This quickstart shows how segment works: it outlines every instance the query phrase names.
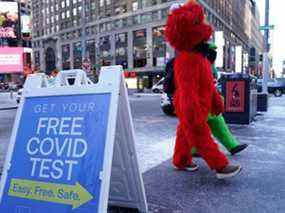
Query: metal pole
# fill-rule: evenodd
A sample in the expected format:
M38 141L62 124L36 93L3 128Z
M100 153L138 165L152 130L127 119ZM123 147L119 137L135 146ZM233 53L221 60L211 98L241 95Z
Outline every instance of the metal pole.
M86 24L86 4L85 0L82 1L82 5L81 22L81 27L82 31L81 36L81 40L82 62L86 57L86 32L85 28Z
M265 0L265 28L266 28L264 32L264 46L263 63L263 81L262 90L264 94L268 94L268 83L270 66L269 63L269 48L270 50L269 43L269 11L270 9L269 0Z

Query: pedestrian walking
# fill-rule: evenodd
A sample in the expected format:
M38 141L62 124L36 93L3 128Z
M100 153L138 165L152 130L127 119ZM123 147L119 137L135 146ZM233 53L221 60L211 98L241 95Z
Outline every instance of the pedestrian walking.
M196 147L200 155L207 163L210 168L216 172L217 178L222 179L231 177L237 175L241 170L241 166L231 165L225 155L219 150L217 145L213 140L210 129L207 123L208 114L220 115L224 109L223 100L213 84L214 79L211 70L211 65L207 58L200 52L194 49L200 44L208 41L213 33L213 29L205 20L204 10L199 4L194 1L190 1L184 5L174 9L168 18L166 28L166 39L179 53L175 60L174 71L175 86L174 101L175 110L179 120L179 124L177 128L177 134L175 150L173 161L174 167L182 170L195 171L199 168L192 160L191 149Z

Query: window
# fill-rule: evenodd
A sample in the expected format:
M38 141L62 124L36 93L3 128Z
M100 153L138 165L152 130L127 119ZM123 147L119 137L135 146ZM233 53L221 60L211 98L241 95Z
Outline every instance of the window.
M137 16L133 16L133 24L136 25L141 23L141 16L139 15L135 15Z
M152 14L150 13L146 13L148 14L143 14L141 17L141 23L148 23L152 21Z
M132 5L132 9L133 11L137 11L138 9L138 2L136 1L137 2L133 2Z
M76 16L77 14L77 9L75 7L73 10L73 16Z
M36 67L40 67L40 63L41 65L40 60L40 52L38 51L34 51L34 58Z
M161 14L162 18L163 19L167 18L169 13L169 9L168 8L166 9L161 10Z
M115 53L116 59L116 65L122 65L124 69L127 69L128 67L128 33L120 33L115 35L115 43L116 55Z
M90 60L92 66L93 64L93 67L96 63L96 47L95 40L94 39L86 41L86 55Z
M81 42L77 42L73 44L73 53L74 69L81 69L82 67L82 51Z
M159 19L159 12L158 11L154 11L153 13L152 11L152 20L154 21L158 21Z
M71 68L70 59L70 45L68 44L64 45L62 47L62 68L65 70L67 70Z
M104 0L100 0L100 7L103 7L104 5Z
M101 37L99 42L99 46L101 59L101 65L106 66L108 66L112 64L112 56L110 52L111 51L111 47L110 36L104 36L106 37Z
M145 67L147 63L147 50L146 39L147 41L146 34L146 30L144 29L142 30L138 30L133 32L133 53L134 63L134 67L137 68Z
M165 28L164 26L159 26L161 27L157 27L153 28L152 32L153 40L153 65L156 66L164 66L166 61L166 43L164 38L164 34Z
M123 19L118 19L120 20L116 20L114 23L114 27L115 29L119 29L123 28Z

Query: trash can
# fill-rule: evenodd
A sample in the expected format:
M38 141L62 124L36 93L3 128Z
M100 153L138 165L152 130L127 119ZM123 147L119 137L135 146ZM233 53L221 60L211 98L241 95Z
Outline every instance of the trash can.
M253 120L256 115L257 111L257 89L256 80L248 74L234 73L232 74L226 74L221 77L222 88L222 92L225 102L225 111L224 116L227 123L234 124L250 124Z

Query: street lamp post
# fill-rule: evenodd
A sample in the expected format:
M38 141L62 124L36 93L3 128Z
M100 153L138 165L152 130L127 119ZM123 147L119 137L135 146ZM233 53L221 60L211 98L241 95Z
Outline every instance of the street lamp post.
M264 39L264 45L263 70L263 93L267 94L268 92L268 87L269 69L270 69L269 62L269 29L269 0L265 0L265 22Z
M269 57L269 49L270 51L269 42L269 29L270 31L269 24L269 11L270 9L269 4L269 0L265 0L265 20L264 39L264 44L263 63L263 77L262 90L262 94L263 100L261 106L262 111L267 111L268 109L268 88L269 72L270 68Z
M83 58L82 62L86 57L86 28L85 30L86 24L86 4L85 0L82 1L82 5L81 22L81 31L82 29L81 36L81 42L82 60Z

